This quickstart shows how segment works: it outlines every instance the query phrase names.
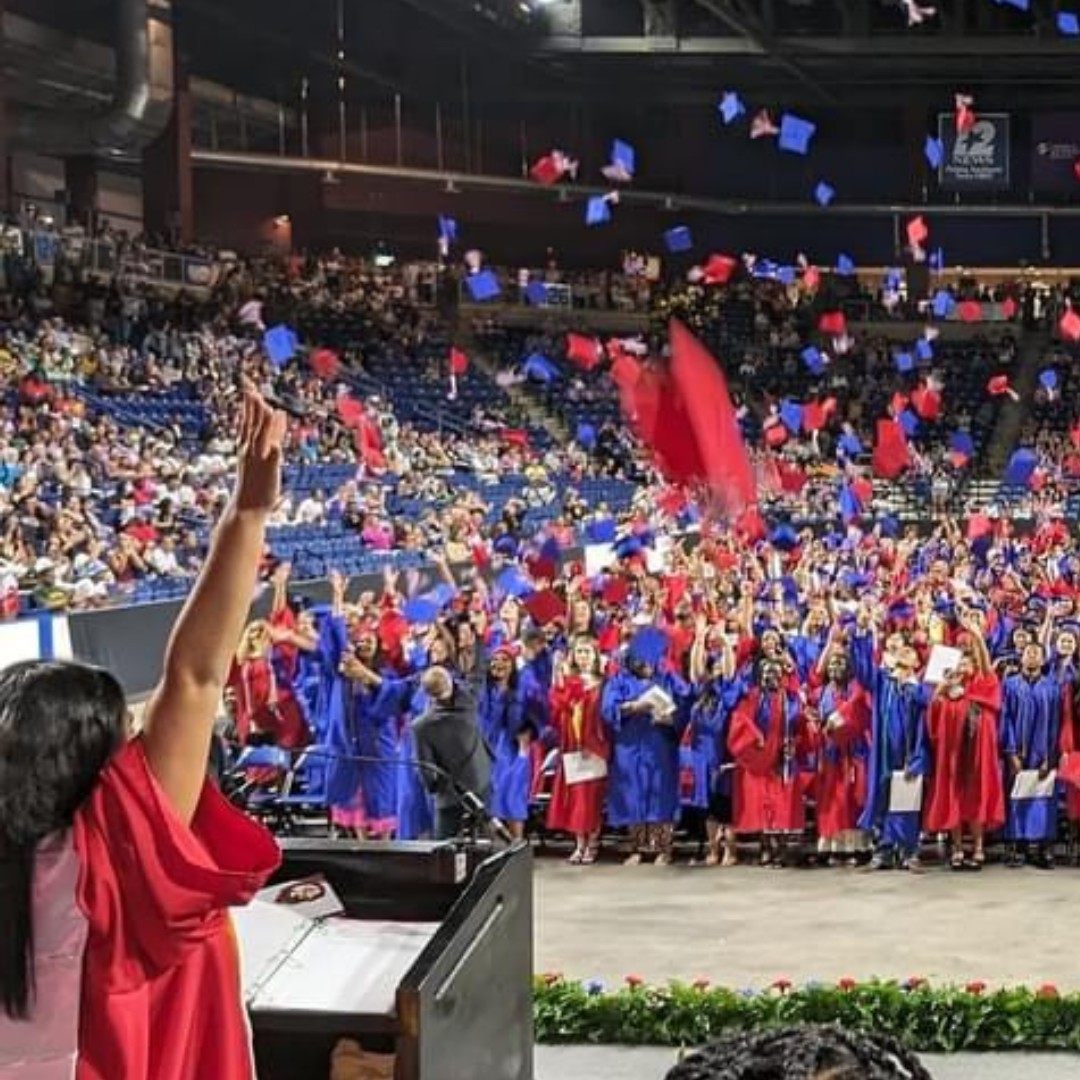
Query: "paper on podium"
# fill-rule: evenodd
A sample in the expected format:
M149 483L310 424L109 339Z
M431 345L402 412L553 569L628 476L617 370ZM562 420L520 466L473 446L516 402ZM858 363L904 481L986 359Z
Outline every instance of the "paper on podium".
M904 813L919 812L922 806L923 786L923 779L920 775L908 779L903 771L894 771L891 776L889 806L889 813Z
M1040 798L1050 798L1054 796L1057 774L1055 770L1049 771L1045 778L1040 779L1038 770L1031 769L1018 771L1014 780L1011 794L1012 800L1022 800Z
M437 931L438 923L407 923L364 921L334 918L314 922L281 905L255 900L249 907L232 911L240 952L245 1000L251 1011L328 1012L393 1015L396 1005L396 989Z
M934 646L931 651L923 679L926 684L936 685L944 681L946 674L956 668L963 656L959 649L938 644Z

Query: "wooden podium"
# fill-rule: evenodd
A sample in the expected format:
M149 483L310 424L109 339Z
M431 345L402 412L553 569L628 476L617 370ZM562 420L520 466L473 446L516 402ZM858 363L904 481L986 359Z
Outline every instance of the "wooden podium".
M322 874L346 906L345 918L373 923L391 919L395 924L437 924L429 940L397 985L389 1011L314 1011L307 1004L278 1000L269 1009L256 1001L250 1010L259 1080L322 1080L329 1077L331 1052L340 1037L355 1039L372 1052L396 1054L394 1080L533 1080L532 975L533 971L532 854L524 842L497 853L489 847L457 843L375 843L283 839L283 865L273 881L285 882Z

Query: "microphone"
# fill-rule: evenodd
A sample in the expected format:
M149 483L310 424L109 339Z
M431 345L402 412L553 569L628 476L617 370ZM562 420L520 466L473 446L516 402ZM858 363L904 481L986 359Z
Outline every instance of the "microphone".
M289 752L298 757L305 755L317 759L346 761L361 764L390 765L398 767L414 767L420 772L436 778L448 785L458 805L475 820L490 829L497 838L508 844L513 844L516 840L507 825L493 814L477 793L459 782L449 771L437 764L415 758L391 759L368 755L347 754L335 751L327 752L305 751L302 747Z

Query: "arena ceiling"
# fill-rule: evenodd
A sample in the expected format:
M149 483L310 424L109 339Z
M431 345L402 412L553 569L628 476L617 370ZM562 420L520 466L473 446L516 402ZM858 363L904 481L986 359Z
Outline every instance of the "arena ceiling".
M1080 8L1076 0L854 0L304 0L174 0L183 51L192 74L270 101L293 103L302 79L332 87L340 71L346 76L351 96L372 98L399 93L411 100L456 100L466 93L476 105L578 101L701 103L715 101L720 89L738 88L758 101L858 108L939 103L954 91L966 90L1014 108L1075 107L1080 86L1080 39L1061 36L1055 27L1058 11ZM111 0L7 0L6 10L105 45L109 41ZM936 10L910 26L907 11ZM31 75L14 71L15 86L23 86Z

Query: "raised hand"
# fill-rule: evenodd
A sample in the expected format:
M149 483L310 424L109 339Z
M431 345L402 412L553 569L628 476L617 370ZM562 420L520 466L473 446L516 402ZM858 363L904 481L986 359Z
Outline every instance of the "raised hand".
M245 382L242 414L238 436L238 474L233 499L236 510L243 512L270 514L280 497L282 451L286 429L286 415L269 407L251 382Z

